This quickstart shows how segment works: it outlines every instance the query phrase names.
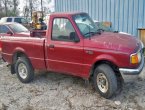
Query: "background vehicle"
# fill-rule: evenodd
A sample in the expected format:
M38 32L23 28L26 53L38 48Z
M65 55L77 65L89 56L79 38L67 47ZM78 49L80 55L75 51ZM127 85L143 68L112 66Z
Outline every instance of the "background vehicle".
M37 30L33 30L29 31L27 28L22 25L18 23L11 22L9 23L0 23L0 37L6 36L17 37L33 37L37 36L38 37L45 36L46 35L46 31ZM1 45L1 39L0 41L0 52L2 49L2 45L1 47L2 43Z
M14 23L10 22L12 23L0 23L0 37L5 36L9 36L18 37L22 36L26 37L30 37L30 32L27 28L22 25L18 23ZM0 39L0 53L2 49L2 45L1 47L2 44Z
M24 37L31 37L29 36L33 37L38 36L36 37L45 36L46 32L47 31L35 30L29 30L25 27L22 25L18 23L0 23L0 36L8 36L19 37L23 36Z
M35 70L43 70L52 71L60 73L63 73L80 77L86 80L92 79L94 88L105 98L109 98L115 94L120 87L119 84L123 81L124 76L129 75L138 75L142 70L144 66L143 47L142 43L137 39L132 36L117 33L107 32L103 32L97 29L95 24L92 20L87 13L54 13L50 15L49 28L46 32L46 36L41 38L29 37L23 37L23 39L19 37L2 37L2 55L3 59L11 65L11 73L14 74L16 73L18 77L21 82L26 83L31 82L34 78L34 74Z
M0 23L13 22L19 23L28 28L29 30L30 26L30 25L26 19L22 17L3 17L2 19L1 17Z
M14 23L12 22L10 23L0 23L0 36L16 36L14 37L26 36L24 37L30 36L30 32L27 28L22 25L18 23Z
M112 23L110 22L105 21L107 22L100 22L96 20L94 20L95 25L96 23L97 28L103 31L110 32L114 32L122 34L131 35L131 34L123 32L119 32L115 30L112 29Z

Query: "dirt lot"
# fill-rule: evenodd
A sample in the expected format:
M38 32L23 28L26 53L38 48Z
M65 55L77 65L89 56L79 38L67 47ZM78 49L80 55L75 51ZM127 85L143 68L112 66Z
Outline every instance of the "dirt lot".
M144 72L142 72L141 77L131 82L126 83L123 88L122 92L118 94L114 97L113 98L108 100L101 97L98 93L94 91L91 85L87 87L84 84L84 80L83 80L79 78L65 75L62 75L54 73L42 73L41 75L37 75L32 83L28 84L23 84L17 79L16 75L11 75L9 69L5 66L3 62L0 62L0 76L1 74L0 81L0 110L72 110L110 110L114 109L123 110L145 110L145 77Z

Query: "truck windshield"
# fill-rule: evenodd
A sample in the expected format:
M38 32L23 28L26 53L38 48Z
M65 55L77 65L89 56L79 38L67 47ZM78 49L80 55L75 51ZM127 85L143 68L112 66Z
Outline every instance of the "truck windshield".
M88 14L84 13L80 13L82 14L77 14L73 16L73 18L80 31L85 38L92 36L98 33L97 27L96 26L92 19L90 18Z

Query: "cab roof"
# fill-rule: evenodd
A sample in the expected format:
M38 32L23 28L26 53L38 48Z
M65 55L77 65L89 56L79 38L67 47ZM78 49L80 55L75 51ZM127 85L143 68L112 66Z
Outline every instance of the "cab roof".
M78 14L84 13L86 12L55 12L49 15L56 16L70 16Z

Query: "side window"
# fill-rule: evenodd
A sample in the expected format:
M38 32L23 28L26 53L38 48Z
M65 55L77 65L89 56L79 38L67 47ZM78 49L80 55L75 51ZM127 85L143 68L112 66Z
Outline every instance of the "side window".
M0 27L0 33L6 34L9 30L6 26L2 25Z
M15 17L14 22L21 23L22 23L21 20L21 18L16 18Z
M25 24L28 23L26 19L22 18L21 17L21 22Z
M12 18L7 18L7 22L12 22Z
M68 19L64 18L55 18L53 22L52 36L52 40L67 41L72 41L71 37L69 36L73 33L71 32L75 33L75 31L71 23Z

